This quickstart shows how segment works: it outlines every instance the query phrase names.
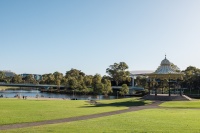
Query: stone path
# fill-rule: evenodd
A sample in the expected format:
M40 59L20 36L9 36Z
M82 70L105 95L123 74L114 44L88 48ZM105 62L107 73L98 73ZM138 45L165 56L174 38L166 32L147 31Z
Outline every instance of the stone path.
M59 119L53 120L49 120L38 122L24 123L16 124L4 125L0 126L0 130L4 130L20 128L30 127L37 126L45 125L50 124L64 123L69 122L77 121L82 120L86 120L96 118L108 116L113 115L129 112L141 110L145 109L158 108L158 105L162 103L161 101L157 101L153 103L148 105L142 106L134 106L130 107L127 109L115 111L102 113L89 115L73 117L69 118Z

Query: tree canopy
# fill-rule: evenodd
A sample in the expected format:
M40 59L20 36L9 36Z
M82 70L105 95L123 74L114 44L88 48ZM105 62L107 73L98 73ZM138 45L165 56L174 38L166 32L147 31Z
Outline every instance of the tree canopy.
M123 84L121 90L120 88L120 92L119 93L124 96L127 94L128 94L129 90L129 87L125 84Z
M115 64L108 66L110 67L106 69L106 74L107 72L109 76L110 75L113 80L115 81L117 86L118 86L119 83L123 81L129 80L130 82L130 76L129 78L130 72L128 70L129 67L128 66L125 62L121 62L119 63L113 63Z

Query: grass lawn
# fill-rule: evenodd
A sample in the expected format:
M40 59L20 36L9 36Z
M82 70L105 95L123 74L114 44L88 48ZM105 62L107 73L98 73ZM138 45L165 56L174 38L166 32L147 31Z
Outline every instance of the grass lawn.
M0 132L5 133L19 133L17 132L24 133L28 132L31 133L45 133L49 132L58 133L67 132L96 133L125 133L123 132L132 133L142 132L145 133L154 133L158 132L167 133L195 133L200 132L200 111L198 110L184 109L148 109L144 110L133 112L110 116L87 120L80 121L67 123L48 125L36 127L18 129L3 131Z
M182 108L200 108L200 100L196 100L198 101L178 101L166 102L160 105L162 107L167 107Z
M11 124L16 123L31 122L56 119L72 117L86 115L99 113L112 111L125 109L129 107L130 106L143 105L151 102L149 101L142 101L138 100L135 98L129 98L125 99L105 100L103 100L97 101L102 103L97 106L93 105L91 105L87 102L83 100L46 100L48 101L42 100L33 100L11 99L0 99L0 125Z

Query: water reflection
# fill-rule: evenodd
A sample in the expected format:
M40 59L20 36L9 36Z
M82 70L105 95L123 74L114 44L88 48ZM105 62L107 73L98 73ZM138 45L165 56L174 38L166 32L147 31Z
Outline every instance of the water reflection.
M16 96L17 95L23 97L21 96L33 97L40 96L38 97L53 98L62 98L69 99L76 98L80 100L93 100L110 99L114 99L117 97L113 96L107 96L107 97L103 95L94 96L92 95L74 95L74 96L69 94L65 94L53 93L41 92L37 90L3 90L1 91L0 92L0 96L3 95L3 97L12 98Z

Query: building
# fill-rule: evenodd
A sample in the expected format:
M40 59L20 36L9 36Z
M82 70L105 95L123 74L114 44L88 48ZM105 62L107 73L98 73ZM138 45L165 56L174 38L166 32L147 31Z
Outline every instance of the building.
M14 77L16 74L15 73L10 71L11 70L2 70L4 71L0 71L1 72L3 72L4 73L6 77Z
M25 73L20 75L22 76L20 77L24 78L28 76L29 75L33 75L33 78L36 80L42 80L42 75L38 74L29 74Z
M135 80L137 76L147 76L145 75L155 72L152 70L139 70L135 71L130 71L131 82L133 83L131 83L132 87L136 85L135 84L134 80Z
M177 88L181 89L179 82L180 81L183 79L183 74L178 67L169 61L166 57L166 55L165 54L165 58L162 60L160 65L155 72L146 75L149 77L149 85L150 83L153 87L155 91L155 96L157 96L157 90L160 88L163 95L163 89L164 83L167 83L169 96L171 95L171 91L173 88L175 93L175 88ZM162 87L155 87L154 83L159 85L155 85L157 86L161 86ZM180 93L181 95L181 90Z

